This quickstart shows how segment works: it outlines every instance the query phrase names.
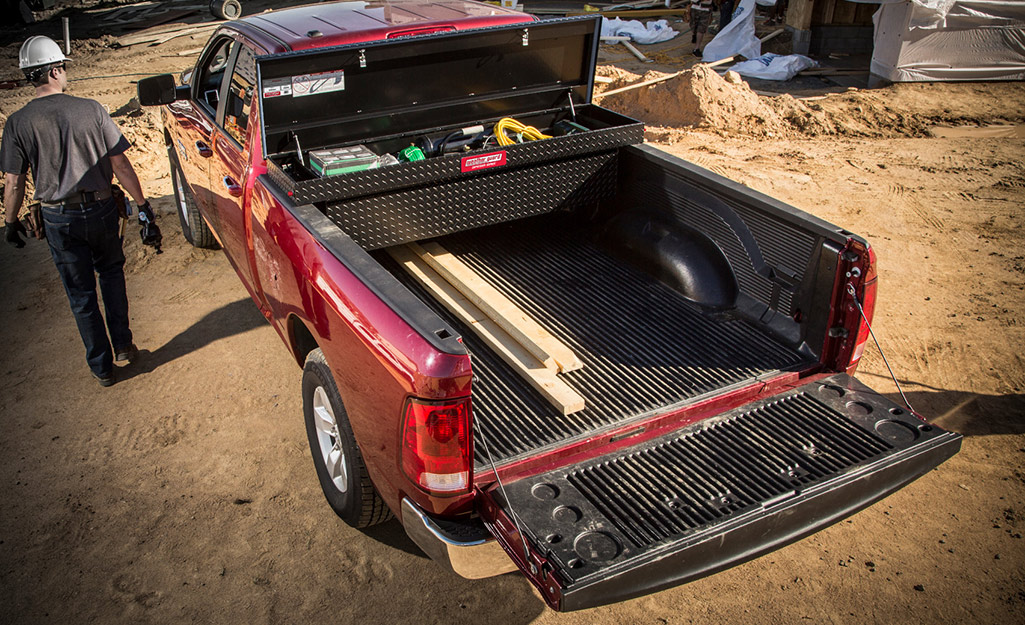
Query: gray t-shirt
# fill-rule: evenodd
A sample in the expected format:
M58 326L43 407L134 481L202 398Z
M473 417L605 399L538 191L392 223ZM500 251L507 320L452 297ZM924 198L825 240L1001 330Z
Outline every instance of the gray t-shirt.
M80 192L100 191L110 189L113 171L110 162L110 156L123 153L130 145L101 104L93 100L62 94L55 94L34 99L9 117L4 128L0 150L0 169L6 173L23 174L31 169L35 188L35 199L45 202L55 202Z

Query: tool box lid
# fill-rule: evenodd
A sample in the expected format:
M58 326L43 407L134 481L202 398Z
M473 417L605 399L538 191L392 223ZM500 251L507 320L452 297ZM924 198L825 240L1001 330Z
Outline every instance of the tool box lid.
M600 17L582 16L479 29L440 33L263 56L257 59L263 140L265 156L298 148L307 149L361 142L455 126L476 124L504 117L564 109L590 103L600 35Z

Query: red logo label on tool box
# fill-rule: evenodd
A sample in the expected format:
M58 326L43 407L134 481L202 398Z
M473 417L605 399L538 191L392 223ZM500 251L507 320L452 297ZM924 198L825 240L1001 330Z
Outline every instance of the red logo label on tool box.
M506 163L506 152L502 151L476 156L468 156L461 159L461 172L471 172L483 169L505 165Z

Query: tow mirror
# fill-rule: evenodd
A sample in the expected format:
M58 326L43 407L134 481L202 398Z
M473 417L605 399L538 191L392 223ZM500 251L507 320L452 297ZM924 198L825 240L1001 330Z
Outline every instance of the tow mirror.
M185 85L176 88L173 74L163 74L145 78L139 81L137 87L139 101L141 105L148 106L169 104L177 100L189 98L189 87Z

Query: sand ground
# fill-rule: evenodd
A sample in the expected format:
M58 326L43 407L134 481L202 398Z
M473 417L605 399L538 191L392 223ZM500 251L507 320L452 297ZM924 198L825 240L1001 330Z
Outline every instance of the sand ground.
M570 614L551 612L518 574L471 582L448 575L418 551L395 521L361 533L335 518L320 495L305 439L299 393L300 371L249 298L221 253L191 249L178 230L157 116L152 112L114 117L135 145L130 154L161 217L165 253L157 255L130 232L125 246L133 328L143 353L112 388L100 389L89 374L65 296L45 245L32 241L23 251L0 245L0 490L0 623L354 622L509 623L1016 623L1025 615L1025 241L1025 149L1021 138L936 138L926 129L937 122L1024 123L1025 89L1022 84L912 85L840 93L820 100L792 102L741 93L745 88L699 72L685 81L602 102L648 122L650 143L867 237L879 253L880 283L874 328L913 406L931 420L965 435L962 453L902 491L825 531L759 559L694 583L621 604ZM207 35L175 39L159 46L107 47L114 38L96 25L76 40L70 93L97 99L117 113L134 93L133 77L91 77L184 70ZM18 45L26 33L47 32L45 24L4 32L0 77L14 78ZM878 353L869 349L858 377L892 397L897 392ZM0 116L4 119L31 97L30 88L0 91ZM627 61L602 71L625 84L638 79L640 67ZM698 126L668 125L669 108L698 110ZM622 52L603 48L605 62L616 62Z

